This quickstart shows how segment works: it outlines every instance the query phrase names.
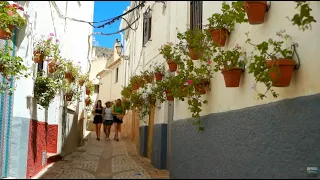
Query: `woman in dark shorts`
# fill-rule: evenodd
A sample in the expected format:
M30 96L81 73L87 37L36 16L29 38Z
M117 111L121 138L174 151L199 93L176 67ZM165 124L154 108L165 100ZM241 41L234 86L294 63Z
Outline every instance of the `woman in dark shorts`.
M111 103L109 100L106 104L106 107L104 109L104 123L103 121L104 126L104 130L106 137L107 142L109 139L110 134L111 130L111 127L113 123L113 119L112 112Z
M101 100L98 100L96 106L95 105L94 110L95 114L93 123L96 125L96 136L97 136L96 140L100 141L100 137L101 131L100 132L102 121L103 123L103 108L101 104Z
M115 128L115 135L114 140L119 141L119 137L118 136L121 124L122 123L124 122L122 120L124 112L123 109L122 104L120 99L117 99L116 104L113 106L112 111L113 117Z

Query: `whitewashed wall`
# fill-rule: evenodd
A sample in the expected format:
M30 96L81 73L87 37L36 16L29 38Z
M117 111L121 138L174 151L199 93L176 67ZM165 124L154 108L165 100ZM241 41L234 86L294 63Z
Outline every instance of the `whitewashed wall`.
M314 23L311 31L302 32L287 19L286 16L291 17L296 13L294 1L272 1L271 8L267 13L265 23L258 25L251 25L247 23L237 24L235 29L227 41L226 49L230 49L237 43L249 52L251 47L245 45L246 36L243 34L249 31L253 43L258 43L271 38L277 38L276 33L280 30L285 29L287 33L293 37L293 41L299 44L297 51L301 60L301 65L300 69L294 72L290 87L274 89L281 95L275 99L270 95L265 100L257 100L257 96L255 91L251 87L254 82L254 77L246 72L241 80L241 86L238 88L226 88L224 82L223 76L220 72L216 73L211 81L211 87L212 91L202 97L209 100L209 105L204 105L202 115L218 112L222 112L237 109L248 107L294 97L315 94L320 92L320 85L317 80L320 74L320 61L316 58L320 56L317 45L320 44L320 39L316 38L320 31L320 23ZM157 57L158 49L163 44L167 42L178 43L176 36L178 30L183 33L189 26L189 1L166 1L167 6L164 10L162 3L147 2L145 7L140 12L141 17L148 6L152 7L152 31L151 40L142 49L142 17L138 23L139 28L135 31L130 30L126 46L130 55L129 74L136 74L143 65L146 69L150 63L159 62L165 62L161 55ZM208 24L207 20L212 14L221 12L221 7L222 1L203 1L203 24ZM177 120L192 117L189 112L187 103L176 100L175 105L174 119ZM166 122L166 113L164 111L166 103L156 110L156 123L161 123ZM320 14L320 3L311 1L309 6L313 9L312 14L318 22ZM264 87L259 85L258 87L262 92Z
M32 56L33 52L33 47L32 45L34 40L42 35L46 36L54 32L60 41L62 56L72 60L75 62L80 62L83 72L86 72L88 67L88 62L87 55L89 46L88 41L88 35L92 33L92 27L85 23L74 22L60 18L54 7L50 6L49 1L28 1L25 5L25 10L29 15L28 23L25 32L21 29L18 35L18 42L21 42L17 55L23 57L25 60L25 64L30 68L37 68L33 64ZM40 121L45 121L45 116L44 109L36 107L37 113L31 113L29 109L26 108L27 103L26 96L33 96L33 86L34 80L32 76L27 79L22 79L16 82L17 88L16 92L15 92L13 116L36 119ZM65 1L55 1L62 15L88 21L93 21L93 1L86 1L82 2L80 7L77 2ZM60 98L58 95L53 103L50 106L48 110L48 124L56 124L61 117L59 117ZM81 111L84 103L80 103L80 109Z

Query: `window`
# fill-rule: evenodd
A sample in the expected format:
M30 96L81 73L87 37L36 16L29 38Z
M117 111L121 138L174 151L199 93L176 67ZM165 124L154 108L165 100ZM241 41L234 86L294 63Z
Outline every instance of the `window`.
M94 86L94 93L98 94L99 92L99 85L97 84L95 85Z
M143 17L144 17L143 22L143 46L150 40L151 36L151 24L152 20L150 8L148 8L144 14Z
M115 83L119 82L118 81L119 69L119 68L116 69Z
M202 1L190 1L190 29L196 29L194 28L202 29L202 17L203 5Z

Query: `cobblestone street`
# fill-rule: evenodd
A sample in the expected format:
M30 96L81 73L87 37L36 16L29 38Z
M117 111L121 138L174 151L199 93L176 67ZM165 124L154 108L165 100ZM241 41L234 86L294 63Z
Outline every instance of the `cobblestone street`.
M107 179L168 179L168 172L164 170L158 170L153 167L148 159L141 157L137 154L135 146L129 138L122 138L119 142L111 140L112 141L105 141L103 134L100 142L95 140L95 133L91 132L85 146L79 148L74 152L63 158L62 160L50 165L41 172L36 179Z

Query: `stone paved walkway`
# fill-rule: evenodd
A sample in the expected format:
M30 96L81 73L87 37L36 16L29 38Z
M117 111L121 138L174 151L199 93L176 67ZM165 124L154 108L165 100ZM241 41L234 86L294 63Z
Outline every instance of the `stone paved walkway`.
M137 154L135 146L130 139L122 138L119 142L111 140L112 141L105 141L102 137L101 141L96 141L94 133L92 131L85 146L77 149L76 151L63 158L63 160L56 162L50 167L46 168L45 173L38 179L161 179L169 179L168 172L164 170L158 170L152 166L147 158L143 158L138 155Z

